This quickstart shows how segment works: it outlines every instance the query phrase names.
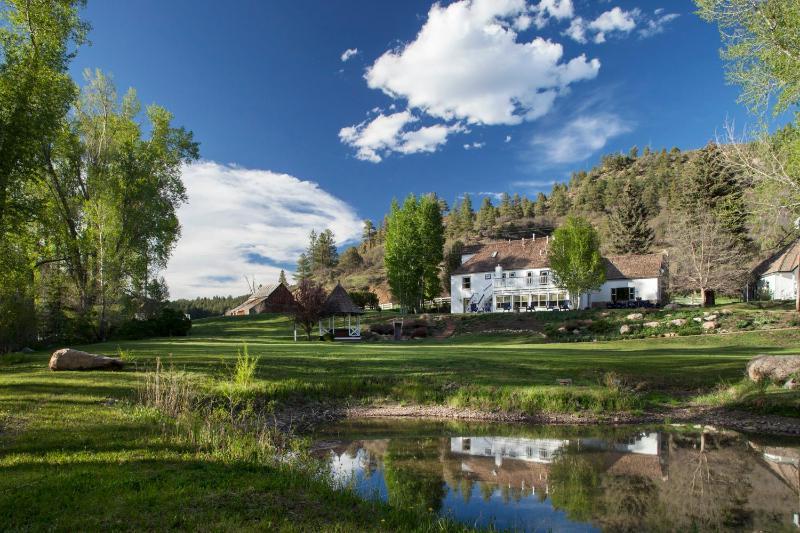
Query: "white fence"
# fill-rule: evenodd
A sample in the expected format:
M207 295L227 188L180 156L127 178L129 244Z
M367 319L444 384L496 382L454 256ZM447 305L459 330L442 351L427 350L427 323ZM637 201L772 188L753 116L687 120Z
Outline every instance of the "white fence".
M440 298L436 298L424 302L424 308L433 307L449 307L451 303L451 297L441 297ZM381 310L389 310L400 309L401 305L394 303L386 303L378 305Z

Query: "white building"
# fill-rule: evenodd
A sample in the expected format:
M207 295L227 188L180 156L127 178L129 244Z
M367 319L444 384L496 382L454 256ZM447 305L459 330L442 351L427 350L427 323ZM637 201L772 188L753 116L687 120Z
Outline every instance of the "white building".
M569 295L567 291L558 287L554 281L548 258L549 237L499 242L485 245L462 257L462 264L451 274L451 312L456 313L525 310L531 311L564 308L569 305ZM606 270L606 281L599 290L580 296L580 307L634 301L647 301L658 304L664 300L665 283L667 271L663 254L613 256L604 258Z
M760 295L775 300L794 300L797 294L798 260L800 253L800 239L782 249L777 253L759 265L755 271L758 278L758 287Z

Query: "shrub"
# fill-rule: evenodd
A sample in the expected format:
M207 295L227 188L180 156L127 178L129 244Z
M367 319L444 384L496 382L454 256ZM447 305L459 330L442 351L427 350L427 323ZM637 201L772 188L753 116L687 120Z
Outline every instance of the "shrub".
M411 334L411 338L424 338L428 336L428 328L426 327L421 326L419 327L414 328Z
M391 324L374 324L369 326L369 330L374 333L382 335L392 335L394 332L394 326Z
M231 381L237 386L245 389L249 388L252 383L258 363L258 357L250 356L246 343L241 350L237 351L237 358L232 375Z
M187 318L184 314L171 308L163 308L157 317L146 320L139 320L135 319L123 322L117 331L115 336L120 338L131 339L139 339L151 337L161 337L186 336L190 330L192 325L191 319Z

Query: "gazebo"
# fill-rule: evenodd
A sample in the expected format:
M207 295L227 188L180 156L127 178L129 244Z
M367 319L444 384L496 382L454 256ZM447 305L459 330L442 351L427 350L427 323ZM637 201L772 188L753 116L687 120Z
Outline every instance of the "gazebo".
M323 307L322 316L319 322L319 332L321 337L329 333L333 334L334 340L360 340L361 334L360 315L364 313L362 309L354 304L346 290L338 282L337 285L328 296Z

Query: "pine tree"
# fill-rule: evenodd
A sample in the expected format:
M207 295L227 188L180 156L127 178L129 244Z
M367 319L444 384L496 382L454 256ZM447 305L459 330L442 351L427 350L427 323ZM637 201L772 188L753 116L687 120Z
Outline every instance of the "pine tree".
M474 230L475 215L470 195L469 194L465 194L459 207L458 216L458 222L459 234L464 235L468 235Z
M544 193L541 192L537 194L537 198L535 202L534 209L535 214L537 217L546 215L548 208L547 202L548 202L547 198Z
M512 217L512 207L511 198L508 193L505 192L501 194L499 210L499 215L502 217Z
M523 211L521 198L519 194L515 193L512 198L511 205L511 210L512 216L516 219L521 219L524 215Z
M368 219L363 221L362 240L362 250L365 251L374 247L377 235L377 231L372 221Z
M286 276L285 271L282 269L280 272L278 282L285 285L289 285L288 284Z
M497 215L497 210L489 197L484 197L480 208L477 215L476 225L482 230L487 230L495 226Z
M648 226L648 212L641 195L632 182L628 181L624 186L618 205L609 215L610 241L610 249L617 254L644 254L649 252L654 239L654 230Z
M312 264L310 259L306 253L301 253L298 259L296 271L294 275L295 280L298 282L309 279L312 275Z

